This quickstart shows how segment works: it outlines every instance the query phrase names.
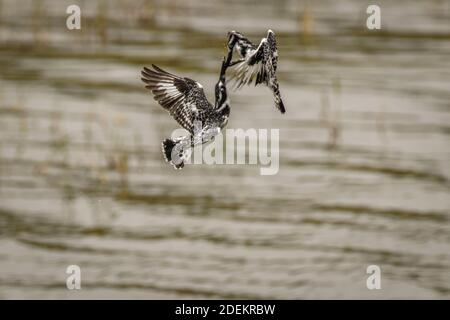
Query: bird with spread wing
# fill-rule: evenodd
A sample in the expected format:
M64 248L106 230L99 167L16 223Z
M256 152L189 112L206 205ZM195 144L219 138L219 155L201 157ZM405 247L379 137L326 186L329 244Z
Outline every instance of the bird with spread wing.
M198 144L203 144L213 140L227 124L230 112L230 107L228 99L225 78L226 71L230 59L224 59L222 63L219 79L215 87L215 104L213 105L207 100L201 84L189 78L175 75L168 72L154 65L150 68L144 67L141 73L142 79L146 86L153 94L156 101L185 129L190 133L186 136L178 137L174 139L165 139L162 143L163 154L167 162L170 162L176 169L180 169L184 167L184 163L190 156L192 147Z
M240 33L236 31L229 32L228 39L228 48L229 52L236 52L241 58L238 60L230 62L229 66L234 66L236 72L234 77L235 85L235 89L240 89L242 86L251 84L255 79L255 85L263 83L271 89L274 95L275 105L281 113L285 113L285 108L280 94L278 81L276 75L278 56L277 46L274 32L269 29L265 38L263 38L258 46L254 45L250 40Z

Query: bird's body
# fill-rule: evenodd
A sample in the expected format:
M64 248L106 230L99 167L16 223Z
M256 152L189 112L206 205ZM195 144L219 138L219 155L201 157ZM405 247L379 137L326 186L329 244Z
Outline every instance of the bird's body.
M235 77L235 88L239 90L244 84L250 85L255 78L255 85L263 83L271 89L274 95L275 103L276 107L283 113L285 113L285 108L282 100L276 75L278 59L278 54L275 36L272 30L268 30L267 37L262 39L258 46L254 45L250 40L237 31L233 31L229 32L228 47L229 52L237 52L241 59L230 63L230 66L235 65L236 74Z
M216 100L214 106L209 102L206 97L201 84L189 78L173 75L154 65L152 69L144 67L142 73L142 81L146 84L146 88L150 89L154 95L154 99L165 109L169 112L180 125L189 132L189 135L172 139L165 139L162 143L163 154L166 160L172 164L176 169L180 169L184 167L184 163L190 156L191 148L198 144L206 143L212 140L226 126L230 112L230 110L225 83L225 72L228 65L223 61L220 76L215 89L215 96Z

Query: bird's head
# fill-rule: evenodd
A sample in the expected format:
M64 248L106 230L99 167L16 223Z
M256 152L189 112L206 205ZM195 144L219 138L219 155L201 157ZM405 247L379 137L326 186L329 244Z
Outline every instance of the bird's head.
M243 38L243 36L242 34L238 32L233 30L233 31L228 32L228 41L227 45L229 50L232 50L234 46L237 41Z

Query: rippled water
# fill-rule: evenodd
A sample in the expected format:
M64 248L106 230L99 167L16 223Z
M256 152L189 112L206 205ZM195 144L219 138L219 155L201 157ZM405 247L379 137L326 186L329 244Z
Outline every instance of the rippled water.
M82 31L68 31L65 27L66 7L74 1L2 1L0 10L0 298L304 298L450 298L450 165L450 9L447 1L378 1L382 11L382 31L365 30L367 1L229 1L78 1L82 9ZM270 28L276 32L279 45L279 78L287 112L284 116L274 109L270 92L265 88L248 88L231 94L232 111L228 128L280 128L280 172L274 176L260 176L256 165L194 165L177 172L162 160L159 143L178 126L143 88L139 73L142 66L154 63L174 73L190 77L202 83L211 99L228 30L237 29L257 40ZM65 286L67 265L78 264L82 271L82 291L68 291ZM366 289L366 268L375 263L382 270L382 290Z

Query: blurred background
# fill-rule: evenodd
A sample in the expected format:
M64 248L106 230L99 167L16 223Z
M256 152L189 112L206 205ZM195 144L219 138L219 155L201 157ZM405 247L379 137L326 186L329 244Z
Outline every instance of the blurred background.
M375 1L381 8L381 31L366 29L367 8L373 1L358 0L206 1L197 0L153 1L0 0L0 298L78 299L115 298L196 298L308 299L341 298L450 298L450 141L450 1ZM211 102L228 30L237 29L258 43L269 27L276 32L279 48L279 82L288 113L282 115L274 108L272 95L266 87L249 87L231 94L232 110L228 128L280 128L280 172L274 176L260 176L258 165L192 165L179 172L163 161L159 143L179 125L156 103L140 81L140 69L152 63L202 83ZM82 267L81 290L66 290L66 267L73 264ZM366 289L366 268L373 263L381 267L382 290ZM66 29L66 8L73 3L81 6L81 30Z

